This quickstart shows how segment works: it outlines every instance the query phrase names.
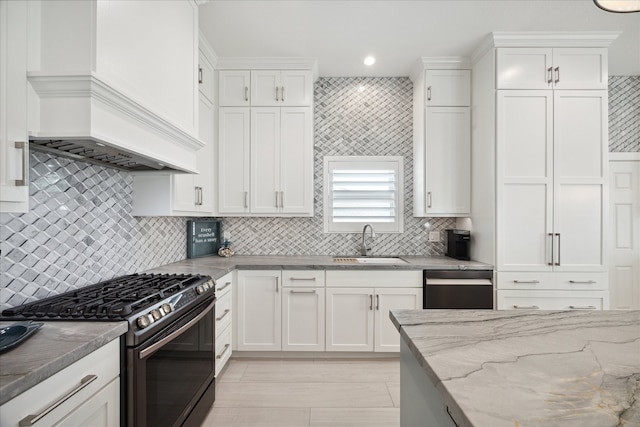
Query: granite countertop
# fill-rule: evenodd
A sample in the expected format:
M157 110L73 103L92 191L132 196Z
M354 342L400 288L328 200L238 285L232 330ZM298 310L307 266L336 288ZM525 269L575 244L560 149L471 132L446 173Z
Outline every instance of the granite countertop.
M253 256L235 255L229 258L214 256L188 259L152 269L146 272L153 273L188 273L209 275L216 279L235 269L243 269L247 270L254 269L311 269L334 270L373 269L382 270L492 270L494 266L474 261L462 261L443 256L424 257L418 256L398 256L407 262L403 264L360 264L335 262L332 256ZM357 257L357 255L348 255L347 257Z
M127 322L76 322L50 321L45 323L42 327L24 342L18 346L0 355L0 405L1 405L75 362L123 334L127 331L128 326ZM5 327L15 323L2 321L0 327Z
M640 426L640 311L539 311L392 310L390 317L428 377L443 397L444 403L452 407L463 426L486 427L542 426L585 427Z

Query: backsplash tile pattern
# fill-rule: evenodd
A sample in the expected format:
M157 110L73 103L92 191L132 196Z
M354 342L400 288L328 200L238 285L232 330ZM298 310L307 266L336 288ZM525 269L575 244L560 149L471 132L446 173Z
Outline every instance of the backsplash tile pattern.
M609 152L640 152L640 76L611 76L609 79Z
M32 152L30 158L30 212L23 214L0 214L2 260L0 265L1 283L0 306L16 306L31 298L42 298L51 294L63 292L117 276L143 271L154 267L184 259L186 255L186 218L134 218L131 214L132 178L128 173L40 153Z
M328 234L323 233L323 156L404 156L404 234L377 234L372 246L374 255L438 255L444 252L443 242L427 243L428 231L423 226L427 219L412 217L413 196L412 191L413 168L412 155L412 84L409 78L320 78L315 85L314 139L315 143L314 168L314 218L223 218L223 229L230 234L235 252L247 255L295 254L314 255L349 255L359 253L361 234L334 233ZM439 231L455 227L455 220L450 218L430 218L430 231Z

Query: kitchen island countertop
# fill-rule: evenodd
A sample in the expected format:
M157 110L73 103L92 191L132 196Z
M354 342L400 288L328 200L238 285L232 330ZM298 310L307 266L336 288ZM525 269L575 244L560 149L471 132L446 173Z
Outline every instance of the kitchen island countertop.
M289 269L352 270L356 269L369 270L494 270L492 265L474 261L463 261L443 256L426 257L422 256L398 256L407 263L399 264L364 264L335 262L332 256L302 256L298 255L256 256L235 255L229 258L214 256L188 259L151 269L147 273L186 273L210 275L216 280L227 273L236 269L248 270L265 269L280 269L285 270ZM348 255L347 257L357 257L357 255Z
M24 342L12 349L0 355L0 405L5 403L94 351L125 333L128 328L127 322L80 322L48 321L36 332ZM16 322L1 321L0 327L6 327Z
M442 404L460 426L489 427L539 426L590 427L640 426L640 311L545 311L393 310L389 316L400 332L410 364L417 360L416 370L423 370L424 377L442 398ZM403 386L401 382L401 403Z

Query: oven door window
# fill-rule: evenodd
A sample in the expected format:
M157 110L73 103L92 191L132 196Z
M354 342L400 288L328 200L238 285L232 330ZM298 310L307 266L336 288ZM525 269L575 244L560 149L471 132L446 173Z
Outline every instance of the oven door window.
M188 414L202 392L210 383L214 375L214 311L213 309L197 323L193 325L180 335L164 345L160 349L144 360L143 371L145 378L144 386L146 389L146 426L170 426L180 424Z

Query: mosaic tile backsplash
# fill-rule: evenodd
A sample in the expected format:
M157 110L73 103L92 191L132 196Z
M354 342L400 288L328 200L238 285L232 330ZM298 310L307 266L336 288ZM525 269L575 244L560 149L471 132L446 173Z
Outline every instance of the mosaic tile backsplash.
M132 178L128 173L40 153L31 153L30 212L25 214L0 214L0 306L4 308L87 285L116 276L138 272L184 259L186 255L186 218L161 217L155 218L140 218L131 216ZM315 216L311 218L224 218L222 228L230 233L236 253L248 255L339 255L356 253L359 243L359 234L324 234L322 218L322 157L326 155L399 155L404 157L405 183L405 229L403 234L378 234L373 244L373 254L431 255L444 253L443 243L427 243L427 230L423 226L427 219L412 218L412 117L411 112L412 84L408 78L320 78L315 87ZM639 130L640 77L610 77L610 151L640 151ZM430 218L431 232L455 227L454 219Z
M609 79L609 152L640 152L640 76L611 76Z

